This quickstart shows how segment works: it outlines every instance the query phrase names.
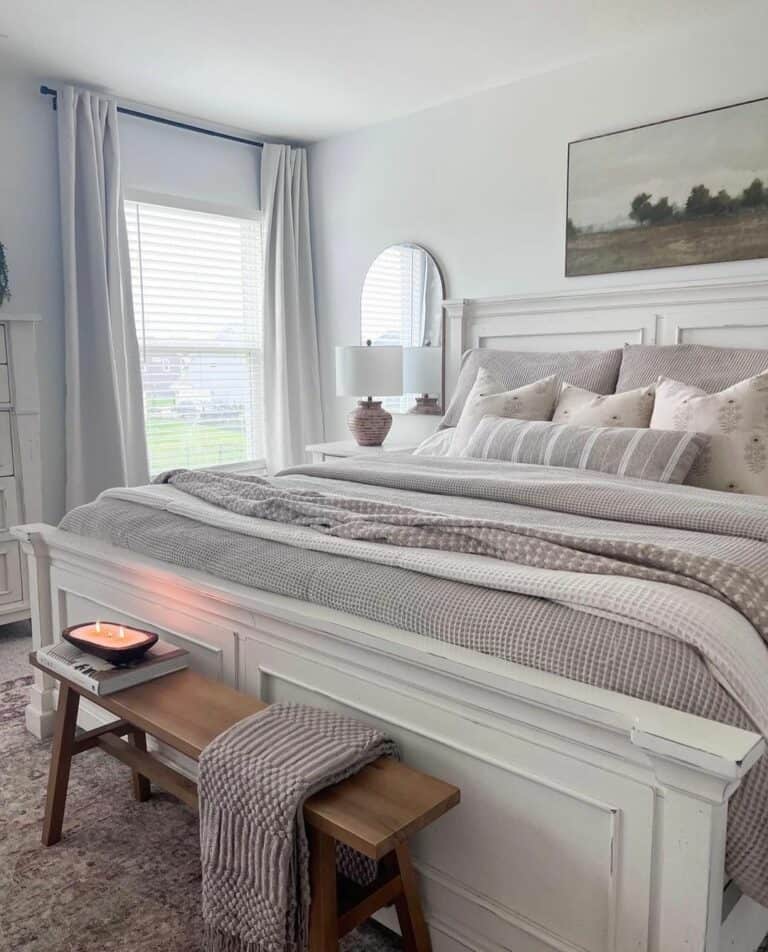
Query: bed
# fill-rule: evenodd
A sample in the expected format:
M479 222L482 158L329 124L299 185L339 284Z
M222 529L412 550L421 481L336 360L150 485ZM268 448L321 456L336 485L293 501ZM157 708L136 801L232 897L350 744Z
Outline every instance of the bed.
M27 557L35 642L45 645L63 626L97 616L123 618L187 646L200 669L272 701L291 697L355 712L391 730L413 762L462 786L463 807L421 838L416 850L435 949L453 950L738 950L752 952L768 929L768 912L761 883L767 859L763 756L768 653L760 638L768 517L760 501L732 498L712 507L710 491L671 486L651 491L636 481L523 467L512 481L491 461L394 458L378 465L352 460L297 468L281 478L291 517L253 519L254 492L230 486L232 506L219 505L223 485L198 479L117 492L69 516L61 529L33 524L15 530ZM446 302L448 391L460 389L459 368L463 351L608 351L627 344L705 344L756 348L768 344L768 282L746 281L520 299ZM729 557L751 567L753 588L745 599L706 574L707 548L724 539ZM542 548L506 559L476 551L478 522L500 524L505 546L533 537ZM39 674L33 688L26 723L40 737L50 732L55 699L51 681ZM385 512L393 539L350 533L349 510L374 506L378 533ZM343 532L318 532L313 509L330 498L344 500ZM564 546L577 561L555 570L547 546ZM616 547L637 566L629 573L615 571ZM661 556L686 552L686 568ZM583 664L588 641L592 657L610 664ZM659 559L641 564L650 547Z

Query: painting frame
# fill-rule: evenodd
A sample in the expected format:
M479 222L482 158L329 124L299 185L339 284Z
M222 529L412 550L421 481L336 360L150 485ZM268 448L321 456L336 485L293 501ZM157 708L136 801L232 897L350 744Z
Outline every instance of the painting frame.
M653 130L696 119L762 105L768 110L768 95L712 107L653 121L641 123L606 132L598 133L569 141L567 151L566 184L566 210L564 226L564 274L566 278L591 276L603 274L630 273L634 271L662 269L741 261L755 261L768 259L768 175L763 179L766 195L766 227L765 248L758 253L749 253L723 257L704 256L700 259L659 261L620 266L574 268L571 262L575 242L580 236L577 227L575 237L572 233L574 226L571 212L572 196L574 185L574 152L577 147L648 130ZM631 231L640 234L639 226L597 230L589 226L584 230L596 236ZM765 161L768 170L768 148Z

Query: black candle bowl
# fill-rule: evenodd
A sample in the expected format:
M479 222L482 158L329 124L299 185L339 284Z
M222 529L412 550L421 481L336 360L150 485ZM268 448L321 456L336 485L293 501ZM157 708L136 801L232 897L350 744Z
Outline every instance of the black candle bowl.
M86 653L93 655L116 665L125 665L138 660L158 641L158 634L128 625L122 626L134 633L139 633L145 636L143 641L122 647L117 644L113 647L95 644L85 638L78 637L77 630L84 628L91 628L96 626L96 622L85 622L65 628L62 632L62 636L65 640ZM108 622L101 622L118 628L122 623Z

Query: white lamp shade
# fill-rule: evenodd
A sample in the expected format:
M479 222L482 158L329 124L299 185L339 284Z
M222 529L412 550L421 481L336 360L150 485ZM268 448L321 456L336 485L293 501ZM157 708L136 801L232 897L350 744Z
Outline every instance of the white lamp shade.
M442 388L442 348L436 347L405 347L403 351L403 392L425 394L440 395Z
M336 393L341 396L387 396L400 395L402 391L402 346L336 346Z

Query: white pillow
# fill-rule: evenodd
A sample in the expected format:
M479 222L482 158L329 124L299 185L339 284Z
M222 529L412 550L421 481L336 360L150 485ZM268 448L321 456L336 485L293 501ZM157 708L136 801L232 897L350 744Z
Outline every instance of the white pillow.
M448 455L455 431L455 428L447 428L442 430L439 430L423 440L416 448L413 452L413 455L419 455L442 456Z
M651 421L651 428L695 431L712 435L709 448L704 450L694 465L686 482L693 485L724 491L768 495L768 370L711 396L699 388L663 377L657 382L654 410Z
M537 421L547 421L551 419L558 393L558 378L554 375L513 390L500 392L500 386L484 367L478 371L475 382L467 397L447 456L460 456L476 428L484 416L492 416Z
M603 427L615 427L648 428L653 410L654 402L654 387L650 386L610 395L601 395L567 384L563 384L553 418L552 422Z

